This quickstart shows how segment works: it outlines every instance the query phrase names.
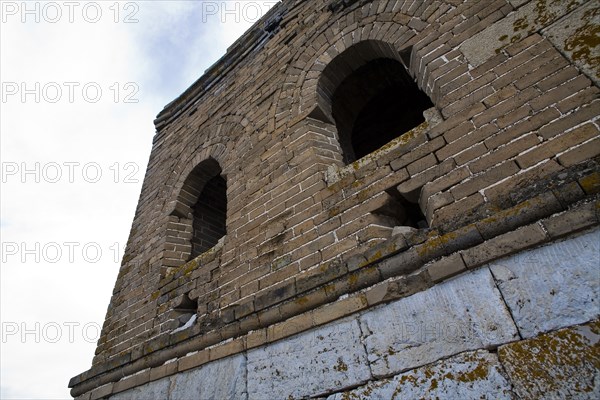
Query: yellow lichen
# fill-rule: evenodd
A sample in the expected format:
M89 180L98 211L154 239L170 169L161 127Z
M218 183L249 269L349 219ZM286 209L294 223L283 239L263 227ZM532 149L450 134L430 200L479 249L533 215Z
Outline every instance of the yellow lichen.
M451 232L445 235L432 238L428 240L422 245L417 247L417 252L420 257L422 257L442 247L447 243L457 237L457 235L455 232Z
M347 280L349 285L352 286L356 285L358 282L358 275L356 274L352 274L350 275L349 275Z
M591 194L598 192L600 189L600 173L597 172L580 179L579 178L579 183L586 193Z
M309 301L307 297L301 297L295 300L295 302L299 305L304 305L308 303Z
M532 394L536 394L540 387L549 392L562 390L565 382L574 374L580 374L584 377L583 371L593 369L600 369L600 343L597 334L600 324L597 320L585 326L565 329L501 347L499 353L500 360L507 366L511 375L521 383L526 391ZM588 339L589 335L583 334L586 330L597 337ZM588 387L580 386L580 390L587 391Z
M535 14L534 23L539 27L543 27L547 25L551 22L558 18L555 12L548 9L548 6L545 0L539 0L536 2L536 6L534 10L534 16Z
M592 50L600 45L600 24L596 23L600 14L600 6L589 10L585 12L582 20L586 22L571 35L566 39L564 44L566 51L572 52L572 59L586 64L597 70L596 73L600 78L600 56L592 55Z
M429 123L426 121L416 127L396 138L369 154L339 170L338 175L345 178L354 172L362 169L370 164L374 163L381 157L393 151L401 148L409 144L412 140L425 132L429 128ZM342 181L338 181L327 188L331 191L337 191L347 184ZM360 185L359 184L352 186L356 187ZM402 154L406 152L402 150Z
M465 383L473 382L479 380L483 380L487 378L489 373L487 366L483 362L479 362L477 366L473 370L457 375L456 380Z
M517 19L513 24L513 31L516 32L526 29L529 25L527 18L528 17L524 17Z
M382 258L382 254L381 251L377 251L367 260L369 264L370 263L374 262Z
M348 371L348 367L346 363L344 363L341 357L337 359L339 360L338 361L337 363L333 368L333 369L339 372L344 372Z

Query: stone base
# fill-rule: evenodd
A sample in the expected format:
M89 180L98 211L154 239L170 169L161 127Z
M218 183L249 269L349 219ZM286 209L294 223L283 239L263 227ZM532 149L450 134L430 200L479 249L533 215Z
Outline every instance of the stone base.
M153 399L285 399L325 397L329 400L352 398L500 398L600 398L600 341L599 302L600 229L502 259L444 282L424 291L288 338L149 383L112 396L111 400L136 398Z

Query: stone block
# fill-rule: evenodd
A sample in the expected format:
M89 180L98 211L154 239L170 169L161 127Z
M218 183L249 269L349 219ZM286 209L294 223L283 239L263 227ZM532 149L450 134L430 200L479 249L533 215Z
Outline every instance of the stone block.
M114 395L109 398L109 400L119 400L142 399L168 399L169 397L170 378L166 377L156 381L154 381Z
M598 352L598 348L600 344L600 324L598 320L586 325L573 327L538 336L533 339L513 343L500 347L498 352L499 358L513 385L514 390L519 397L525 399L543 398L562 399L600 399L600 358Z
M531 199L522 202L511 208L497 212L491 216L475 223L483 238L490 239L499 235L518 228L519 227L528 224L562 210L561 204L551 192L545 192Z
M460 273L467 270L463 260L459 253L456 253L450 256L444 257L426 266L432 281L437 283L438 282Z
M375 382L345 393L339 393L329 396L326 400L363 399L503 399L513 399L510 382L506 378L496 355L483 351L466 353L397 375L391 378Z
M547 239L546 234L539 224L532 224L493 238L477 246L461 252L464 260L468 268L472 268L495 259L512 254L520 250L542 243Z
M517 331L496 287L488 269L481 269L474 272L460 276L408 297L378 308L360 317L361 326L372 372L377 377L386 376L424 365L461 352L499 345L513 340L517 337Z
M596 217L596 208L594 203L588 203L581 206L550 218L541 222L551 237L558 238L563 236L598 224L598 221Z
M206 399L243 399L247 398L246 387L246 359L245 355L238 355L215 361L198 368L180 373L171 378L171 384L168 399L173 400Z
M534 32L549 25L567 13L567 2L543 2L531 1L503 19L468 39L460 47L470 64L477 66L482 64L487 60L496 55L498 51L512 43L519 45L519 41L528 38L529 32ZM569 8L585 2L583 0L576 0L570 3ZM517 54L508 47L508 52L512 55ZM524 3L520 1L515 4Z
M354 296L353 296L328 304L314 311L313 312L313 316L315 325L323 324L365 309L367 306L367 299L362 295Z
M586 322L600 316L600 284L600 229L582 235L525 252L494 262L489 266L505 301L509 308L522 337L531 338L540 333L572 325Z
M384 279L412 272L423 264L422 259L414 247L390 258L386 259L379 263L377 267L381 275Z
M113 390L113 383L109 383L98 387L91 392L90 396L90 400L95 400L103 398L111 394Z
M343 320L337 323L303 333L283 341L248 351L248 397L254 399L271 398L275 399L304 398L360 385L371 378L365 351L360 339L360 329L356 320Z
M596 85L600 85L600 79L598 76L598 59L600 56L600 49L597 45L593 45L587 40L594 35L594 29L597 29L598 23L597 17L599 8L596 2L590 1L577 9L567 17L560 20L550 26L542 32L568 59L573 61L584 73L594 81Z
M369 306L372 306L406 297L426 289L432 286L429 276L426 271L422 271L422 272L385 281L373 286L365 291L365 297Z

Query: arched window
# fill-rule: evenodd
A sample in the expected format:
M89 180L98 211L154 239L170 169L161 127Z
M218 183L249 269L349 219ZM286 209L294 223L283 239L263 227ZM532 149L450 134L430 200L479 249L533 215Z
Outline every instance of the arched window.
M346 162L350 163L376 150L397 137L424 122L423 111L433 106L428 97L420 90L399 61L387 58L379 58L369 62L355 71L341 83L333 95L332 112L338 131Z
M329 62L320 75L317 87L317 107L311 112L311 117L334 123L336 129L344 163L349 164L370 154L425 122L424 112L434 106L428 96L420 89L407 70L407 66L410 61L411 48L398 52L391 43L373 40L368 40L353 45L335 57ZM408 226L416 228L427 227L427 222L415 198L409 198L399 193L395 187L385 189L390 196L390 203L371 213L382 218L393 226Z
M221 175L214 177L207 182L201 192L196 203L193 207L193 234L191 242L192 246L191 253L191 258L194 258L215 246L218 242L226 233L226 216L227 210L226 181Z
M216 160L210 158L198 164L188 175L173 205L168 229L167 229L164 265L168 267L180 265L198 256L215 246L226 233L227 199L227 185L225 177L221 175L222 169Z
M423 112L434 106L427 95L420 90L405 68L400 54L390 44L376 41L365 41L351 47L333 59L324 70L319 81L319 106L327 118L335 122L344 159L347 164L365 156L424 122Z

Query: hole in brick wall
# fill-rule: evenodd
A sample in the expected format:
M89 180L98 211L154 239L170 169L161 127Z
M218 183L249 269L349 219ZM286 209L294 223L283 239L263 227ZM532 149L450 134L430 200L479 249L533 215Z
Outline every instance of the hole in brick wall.
M196 203L193 207L193 234L191 242L192 246L191 255L191 260L215 246L218 242L226 233L227 196L226 195L226 180L221 176L215 176L206 183Z
M420 90L399 60L387 58L377 58L356 69L342 81L332 96L332 115L335 121L346 164L350 163L371 153L425 121L423 112L433 106L431 100Z
M373 211L372 214L381 218L382 225L391 227L400 226L406 226L419 229L428 227L427 221L418 204L413 203L407 200L394 189L391 189L386 191L391 196L388 202L383 206L378 209Z
M406 211L407 217L403 224L398 226L408 226L413 227L418 229L427 228L429 226L425 216L420 208L419 204L413 203L402 199L401 201Z
M189 293L182 296L180 301L174 309L178 322L180 328L186 325L192 325L196 320L192 318L197 314L198 303L197 299L195 300L191 299Z

